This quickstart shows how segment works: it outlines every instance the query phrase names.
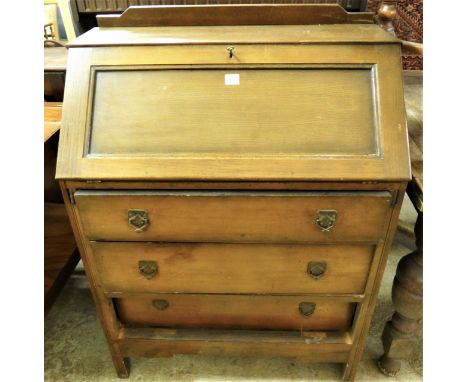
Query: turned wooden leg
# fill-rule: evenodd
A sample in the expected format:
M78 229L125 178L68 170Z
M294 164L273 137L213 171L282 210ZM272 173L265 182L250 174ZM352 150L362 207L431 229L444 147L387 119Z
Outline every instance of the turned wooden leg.
M401 259L398 265L397 270L392 289L392 300L395 308L395 312L391 320L387 322L382 335L385 354L378 360L378 365L381 371L386 375L391 376L395 376L400 369L401 364L400 359L407 358L410 356L414 348L415 339L413 334L418 330L422 317L423 289L423 250L422 237L423 213L419 213L415 228L416 242L417 249L413 252Z

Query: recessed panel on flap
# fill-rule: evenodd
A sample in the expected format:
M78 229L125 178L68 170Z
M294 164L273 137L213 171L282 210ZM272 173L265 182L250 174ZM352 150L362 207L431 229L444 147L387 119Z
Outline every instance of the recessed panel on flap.
M91 104L87 154L91 156L202 156L211 155L244 156L293 155L380 156L379 139L373 69L369 67L343 68L312 67L306 68L200 68L128 70L95 70L94 93Z

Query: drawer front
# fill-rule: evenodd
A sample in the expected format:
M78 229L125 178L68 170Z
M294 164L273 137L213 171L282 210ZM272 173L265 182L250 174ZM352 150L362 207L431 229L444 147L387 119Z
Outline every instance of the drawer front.
M102 285L107 292L148 293L160 292L197 293L286 293L290 294L305 293L345 293L356 294L363 293L375 247L371 245L298 245L232 244L213 244L207 243L185 244L133 243L113 243L91 242Z
M157 191L81 191L75 192L75 199L85 234L90 240L125 241L176 241L199 242L282 242L286 243L301 242L372 241L376 241L383 236L392 199L390 192L211 192L181 191L177 192Z
M148 297L124 298L115 300L119 318L124 324L137 326L180 327L247 329L321 330L348 330L351 324L355 308L355 303L315 300L310 296L254 296L159 294Z

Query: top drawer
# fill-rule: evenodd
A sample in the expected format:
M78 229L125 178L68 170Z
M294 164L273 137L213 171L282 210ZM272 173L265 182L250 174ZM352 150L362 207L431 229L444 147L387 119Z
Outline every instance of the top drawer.
M126 241L167 241L204 242L275 242L279 243L357 241L376 241L383 236L392 199L390 192L271 192L155 191L93 191L81 190L74 193L75 200L85 235L91 240Z

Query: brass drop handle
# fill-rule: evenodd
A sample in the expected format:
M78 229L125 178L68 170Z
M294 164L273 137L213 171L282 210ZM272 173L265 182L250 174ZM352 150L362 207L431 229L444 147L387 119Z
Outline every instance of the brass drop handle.
M325 273L327 266L326 262L309 262L307 268L307 274L312 278L317 280L321 278Z
M312 315L314 313L316 306L316 304L312 302L301 302L299 305L299 311L304 317L308 317Z
M133 228L135 232L140 233L142 233L149 225L149 219L148 214L146 210L138 209L129 209L128 212L128 224Z
M167 300L161 299L157 299L152 301L152 304L156 309L161 310L165 310L169 307L169 303Z
M139 273L147 279L150 279L154 277L158 272L158 265L156 261L150 261L142 260L138 262L138 267Z
M317 226L321 229L322 232L328 232L335 226L337 219L337 215L338 215L336 210L318 210L316 214L316 222Z

